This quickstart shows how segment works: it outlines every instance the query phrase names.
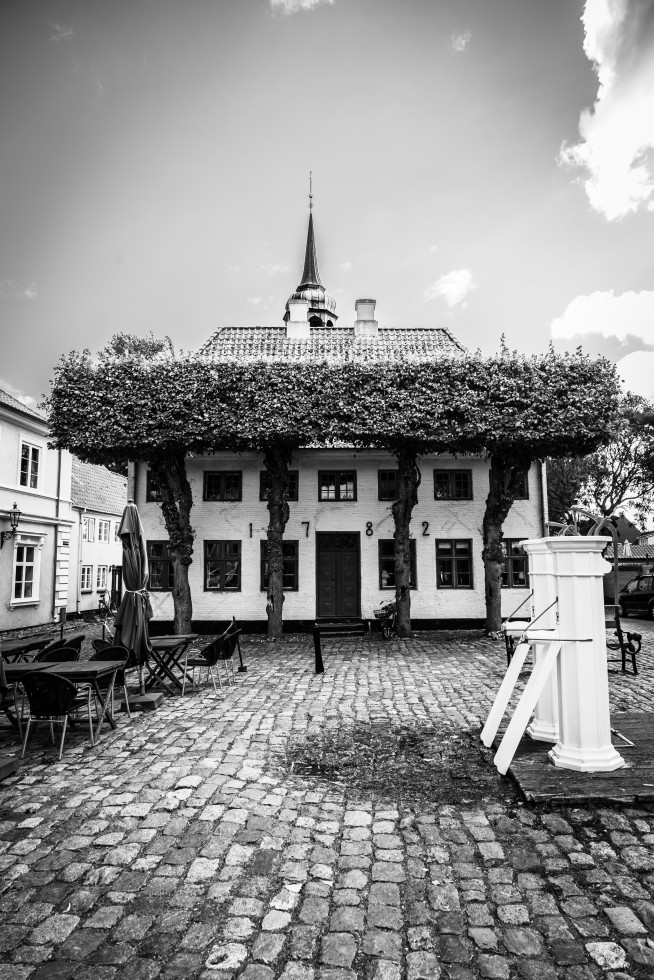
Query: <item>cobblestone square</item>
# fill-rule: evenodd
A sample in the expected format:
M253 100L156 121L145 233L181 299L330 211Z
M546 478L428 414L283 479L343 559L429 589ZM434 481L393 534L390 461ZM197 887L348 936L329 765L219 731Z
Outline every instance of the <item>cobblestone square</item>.
M74 978L180 978L264 980L414 980L522 977L531 980L654 977L654 813L642 807L535 808L522 804L511 782L499 778L477 738L505 669L504 645L471 633L424 633L409 641L368 639L324 641L325 675L314 675L311 639L302 635L271 646L258 637L246 638L242 647L249 670L220 696L207 685L128 721L124 714L95 749L84 740L84 726L68 738L61 763L40 725L20 772L0 785L0 980ZM652 710L653 627L644 620L632 621L644 636L639 675L609 675L614 727L621 711ZM18 742L5 724L0 734L0 750L15 751Z

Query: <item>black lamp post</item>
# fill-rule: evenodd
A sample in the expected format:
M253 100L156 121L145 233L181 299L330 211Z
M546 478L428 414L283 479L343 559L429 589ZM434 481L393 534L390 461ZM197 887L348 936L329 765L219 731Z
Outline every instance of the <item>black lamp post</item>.
M11 526L11 530L7 531L3 531L0 535L0 550L2 547L5 540L13 539L16 534L18 524L20 519L21 513L16 504L15 501L12 508L9 512L9 518Z

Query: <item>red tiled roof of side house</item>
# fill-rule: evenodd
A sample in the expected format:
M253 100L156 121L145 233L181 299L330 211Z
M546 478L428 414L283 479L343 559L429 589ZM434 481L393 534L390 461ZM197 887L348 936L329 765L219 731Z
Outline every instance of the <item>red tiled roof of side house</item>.
M72 484L71 497L73 506L84 507L88 510L104 514L121 515L127 502L127 482L126 478L109 470L104 466L86 463L73 456L72 465Z
M0 388L0 403L43 421L45 421L45 417L41 412L26 405L18 399L4 390Z
M299 363L316 362L398 362L431 360L445 356L457 356L465 353L465 348L444 328L380 328L376 336L355 336L353 327L311 327L309 339L288 339L284 325L267 327L220 327L203 346L199 352L220 361L294 361Z

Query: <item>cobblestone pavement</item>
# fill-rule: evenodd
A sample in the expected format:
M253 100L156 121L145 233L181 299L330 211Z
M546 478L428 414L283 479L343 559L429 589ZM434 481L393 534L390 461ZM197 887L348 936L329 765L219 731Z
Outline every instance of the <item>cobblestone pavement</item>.
M252 637L243 644L249 671L222 697L205 685L186 698L169 698L157 712L125 719L92 750L81 732L69 738L60 764L41 729L19 774L0 786L0 980L74 978L180 978L264 980L409 980L525 977L529 980L654 977L654 811L642 809L536 809L521 804L511 786L481 757L488 779L481 778L478 733L505 669L504 645L469 634L421 634L411 641L344 640L324 643L325 675L314 676L311 641L303 636L273 646ZM640 676L610 675L613 710L652 710L653 627L643 620L632 621L646 641ZM420 746L415 772L434 766L432 785L410 792L411 746ZM445 777L449 770L478 773L453 802ZM0 731L0 751L16 747L6 725ZM363 788L361 772L371 773L370 752L377 758L374 780ZM340 770L333 749L354 746Z

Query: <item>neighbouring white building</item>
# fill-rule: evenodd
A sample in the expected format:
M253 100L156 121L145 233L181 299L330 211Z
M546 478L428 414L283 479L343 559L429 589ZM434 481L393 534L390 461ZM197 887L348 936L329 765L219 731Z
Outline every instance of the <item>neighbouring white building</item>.
M70 585L71 534L75 523L70 497L72 458L68 451L48 449L47 444L49 435L45 418L41 413L26 406L5 391L0 390L0 533L3 539L0 554L0 632L51 623L67 605ZM12 537L11 515L14 505L19 513L14 519L16 526Z
M122 544L117 534L123 511L127 501L126 478L101 466L83 462L73 456L72 465L72 505L75 518L71 542L76 568L74 579L77 588L69 593L68 613L79 613L97 610L101 593L106 593L119 600L122 593Z
M309 449L299 452L292 466L290 517L285 532L285 623L290 627L309 624L317 618L372 618L374 608L394 595L393 522L391 508L395 495L395 461L389 453L340 449ZM266 620L266 528L268 523L266 473L261 456L219 453L186 459L194 500L191 519L196 532L193 561L189 571L195 624L207 626L235 619L256 629ZM412 621L416 627L480 623L486 614L481 529L489 483L489 462L477 457L426 456L420 462L422 481L412 519L413 583L411 598ZM281 326L218 329L202 349L218 362L291 360L299 369L317 360L339 361L363 359L367 361L434 360L463 350L446 328L393 328L380 326L375 319L375 300L357 300L354 323L337 322L335 299L327 295L318 275L312 218L310 214L302 282L288 300ZM515 546L520 539L542 536L547 516L543 469L534 465L503 527L507 551L502 612L509 614L528 594L527 557ZM150 566L150 590L155 620L173 620L172 573L165 526L156 490L145 464L131 466L129 492L138 505L146 535Z
M7 392L0 390L0 601L0 632L46 625L58 619L63 608L68 615L97 610L100 590L121 591L122 548L116 530L126 502L126 479L102 467L83 463L67 451L48 449L49 433L45 417L39 412L26 406ZM16 526L12 534L12 518Z

